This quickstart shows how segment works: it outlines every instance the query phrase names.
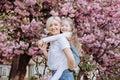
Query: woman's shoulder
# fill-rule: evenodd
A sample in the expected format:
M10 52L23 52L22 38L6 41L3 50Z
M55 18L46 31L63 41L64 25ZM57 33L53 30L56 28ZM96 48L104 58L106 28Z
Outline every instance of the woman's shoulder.
M58 40L58 43L62 45L70 45L69 42L65 36L61 36Z

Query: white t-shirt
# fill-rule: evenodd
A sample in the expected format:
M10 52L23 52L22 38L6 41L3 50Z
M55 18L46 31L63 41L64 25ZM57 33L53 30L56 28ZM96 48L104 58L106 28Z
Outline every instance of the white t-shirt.
M63 36L58 39L58 40L50 42L50 47L48 53L48 67L52 70L57 70L55 74L52 76L50 80L58 80L61 76L64 70L67 69L68 69L68 64L67 59L63 51L63 49L68 48L70 48L70 45L67 39Z

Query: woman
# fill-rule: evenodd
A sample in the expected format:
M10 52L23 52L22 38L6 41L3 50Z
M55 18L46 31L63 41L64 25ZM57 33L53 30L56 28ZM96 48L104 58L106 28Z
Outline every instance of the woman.
M67 39L63 36L64 37L60 37L58 40L50 42L50 45L49 50L47 55L46 44L44 41L43 43L39 45L39 47L43 52L44 56L45 54L46 59L48 59L48 66L53 72L53 74L51 78L49 79L52 80L74 80L73 73L70 71L74 69L75 62L74 57L71 51L70 46L70 45ZM48 19L46 23L47 30L48 30L50 34L54 36L55 35L61 34L60 33L61 23L61 19L57 16L53 16L49 18ZM63 71L68 73L64 76L64 79L61 78L61 77L63 73Z

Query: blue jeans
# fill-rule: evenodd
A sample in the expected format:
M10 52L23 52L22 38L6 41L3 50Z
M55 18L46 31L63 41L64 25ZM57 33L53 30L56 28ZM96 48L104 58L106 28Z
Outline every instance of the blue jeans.
M59 80L74 80L73 72L72 72L68 69L67 69L63 71L62 75ZM53 70L52 75L54 75L56 71L54 71Z

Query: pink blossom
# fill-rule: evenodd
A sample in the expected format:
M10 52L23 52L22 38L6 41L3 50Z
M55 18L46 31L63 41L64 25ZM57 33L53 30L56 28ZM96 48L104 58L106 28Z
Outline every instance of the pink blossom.
M120 18L120 11L116 13L112 16L116 18Z
M15 49L14 52L14 53L18 55L23 54L24 54L24 51L23 50L19 50Z
M100 3L94 3L93 8L97 11L98 11L102 9L99 4Z
M7 57L8 56L7 51L4 51L3 55L2 53L2 56Z
M95 36L92 34L90 35L84 35L83 39L82 37L83 41L84 41L88 43L90 43L94 41L95 40Z
M104 64L107 65L108 65L109 60L110 61L107 55L105 53L102 57L104 61Z
M85 25L83 26L90 27L90 23L87 22L83 24Z
M75 17L75 14L74 13L72 14L70 14L69 17L72 17L70 18Z
M88 26L90 25L85 25L87 26L84 31L86 33L90 33L91 31L90 27Z
M64 15L67 15L68 13L68 9L67 11L66 7L64 7L61 9L61 13Z
M13 16L12 15L11 20L14 21L20 22L19 18L18 20L16 16ZM11 26L10 29L11 30L12 30ZM16 12L18 11L16 10L15 8Z
M102 72L103 72L107 75L104 76L108 76L111 74L107 71L112 72L117 74L115 76L120 73L117 73L119 64L115 64L120 62L120 58L119 53L120 45L119 47L120 39L120 34L119 36L120 28L120 0L13 0L12 2L5 0L6 1L4 4L4 0L1 4L4 6L0 6L1 10L1 15L2 23L0 20L0 53L2 53L1 57L0 58L3 57L4 62L7 63L6 61L16 55L24 54L24 53L31 56L34 56L38 54L41 55L42 51L36 47L36 41L46 36L47 35L43 35L44 31L43 30L45 26L46 20L50 15L58 15L61 17L65 16L66 17L70 17L74 20L75 26L77 30L78 38L83 47L86 57L86 53L90 55L93 55L93 59L96 61L98 66L95 68L99 69L100 73L103 74ZM27 23L23 21L27 21L28 25L24 25ZM42 78L39 79L46 79L46 77ZM32 21L30 20L33 19Z
M23 16L29 16L30 12L29 14L26 10L22 10L17 7L17 9L16 7L14 11L19 14Z
M99 66L99 70L103 72L106 70L106 67Z
M115 38L120 41L120 35L118 33Z
M35 5L37 2L36 0L26 0L26 5L29 6Z
M30 28L30 25L22 25L21 28L23 32L28 32Z
M60 15L59 14L59 13L53 10L49 13L54 16Z
M87 1L83 0L75 0L79 3L77 4L88 5Z
M0 49L4 48L6 45L4 43L0 43Z
M10 57L8 56L11 55L13 50L14 49L9 46L1 48L2 54L3 52L2 56L6 57Z
M109 38L105 40L107 41L107 42L111 44L115 42L115 40L111 38Z
M52 0L40 0L41 3L48 2L50 3Z
M26 49L28 48L29 44L25 43L21 41L20 42L21 49L25 50Z
M104 49L107 47L106 43L103 43L102 46L103 50Z
M75 11L71 3L68 2L68 3L63 4L62 7L61 12L60 10L61 14L66 15L69 13L75 13Z
M4 25L0 23L0 28L3 28L4 26Z
M25 9L25 4L19 1L20 0L15 0L14 4L20 8Z
M12 42L11 43L11 47L16 49L21 47L18 43Z
M28 50L30 51L26 54L31 55L35 55L35 54L37 51L32 47Z
M119 61L120 59L120 54L114 54L116 59Z
M9 62L5 59L2 60L3 64L12 64Z
M99 41L96 41L96 42L92 44L96 47L100 47L101 45Z
M0 41L4 41L7 40L7 35L3 33L0 33Z
M32 31L37 31L41 29L40 25L41 23L40 22L36 22L36 21L37 20L33 19L30 24L31 27L30 27Z

